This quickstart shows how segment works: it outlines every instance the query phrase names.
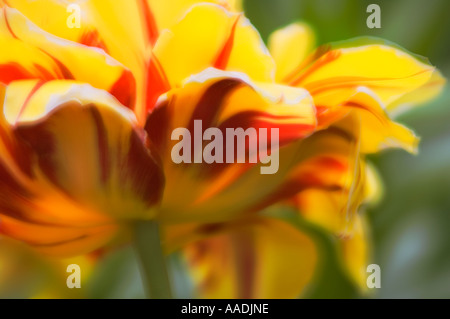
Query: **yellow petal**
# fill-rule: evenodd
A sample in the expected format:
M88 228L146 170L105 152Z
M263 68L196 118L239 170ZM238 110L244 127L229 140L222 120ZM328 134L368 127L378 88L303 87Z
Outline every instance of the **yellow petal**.
M396 48L383 44L374 44L354 47L331 49L324 53L308 67L297 70L290 78L283 80L291 84L306 88L315 98L321 95L326 95L332 92L341 92L344 100L346 92L359 86L365 86L374 92L384 105L389 105L406 94L424 85L430 78L434 70L433 67L420 61L408 54Z
M297 68L302 65L302 63L313 50L315 45L315 37L313 32L307 24L301 23L295 23L278 30L272 33L269 39L269 49L276 63L277 68L276 75L277 81L281 81L293 72Z
M112 1L91 0L87 1L81 0L70 0L66 1L50 0L37 1L29 0L2 0L6 5L17 9L44 30L59 37L72 41L102 48L121 62L130 62L134 58L139 57L143 58L149 41L149 36L145 18L146 2L141 0L137 1L116 0ZM81 15L80 28L70 27L68 23L72 21L72 12L68 10L69 5L79 5Z
M345 266L352 278L358 285L362 291L367 290L367 274L366 270L369 262L371 247L367 232L367 226L363 217L357 216L352 233L348 235L344 235L339 238L339 243L342 250L342 254Z
M64 79L75 80L89 83L95 87L109 91L113 94L125 105L132 106L135 92L135 85L133 77L125 67L101 51L58 38L43 31L33 24L17 10L5 7L0 10L0 45L9 49L0 51L0 82L6 84L16 80L33 79L38 79L45 81L56 79Z
M438 96L442 91L446 83L446 80L440 72L437 70L433 72L432 77L424 85L399 99L393 103L386 106L386 108L390 115L394 117L403 113L416 106L419 106L432 100Z
M188 0L159 1L149 0L126 1L122 0L113 1L93 0L88 1L74 0L63 1L51 0L36 1L32 0L0 0L0 7L6 5L18 9L41 28L56 36L86 45L100 48L131 70L131 73L124 74L113 88L114 95L125 105L134 109L138 117L139 122L143 124L148 111L152 109L159 95L171 88L167 86L164 71L151 51L161 32L177 23L193 5L206 2L234 11L240 9L240 1L226 0L212 0L208 1ZM73 14L68 11L69 5L79 5L81 10L81 23L80 28L70 28L68 24L73 18ZM95 80L101 72L94 66L85 67L87 63L82 67L76 66L78 70L86 70L98 71L88 82L96 87ZM251 32L250 36L254 36L255 30L244 30L236 34L236 38L246 37L245 33ZM254 45L245 41L241 46L243 50L247 50L247 45ZM189 38L194 38L200 34L188 34ZM131 91L133 96L126 95L126 91ZM229 63L234 63L232 57Z
M163 179L155 159L146 147L144 132L136 128L136 120L132 112L122 106L107 92L69 81L52 81L41 84L36 80L14 81L6 89L3 108L6 119L2 120L0 146L2 153L0 164L1 183L0 217L5 216L2 220L2 231L10 236L24 241L49 254L68 256L95 250L105 242L105 233L110 241L117 219L151 218L154 214L150 209L161 197ZM106 228L110 231L99 231Z
M363 199L362 186L364 181L363 168L360 161L359 144L359 123L355 117L348 116L325 130L317 132L291 148L291 152L295 152L297 156L293 162L294 166L284 185L278 191L273 198L269 198L273 204L291 196L290 202L305 219L335 233L345 233L352 224L358 208Z
M131 70L132 75L128 74L126 78L119 82L119 91L124 91L123 86L129 85L134 98L123 98L122 103L134 108L137 101L139 108L144 108L143 104L147 65L150 55L151 46L156 40L158 34L152 13L145 0L132 1L124 0L105 1L101 0L71 0L67 1L47 0L40 1L26 0L3 0L7 5L18 9L41 28L55 36L78 43L99 48ZM104 77L114 79L110 74L102 71L85 59L85 55L80 55L73 49L74 45L58 39L57 43L61 43L66 48L57 48L64 56L66 55L72 59L78 58L84 64L73 63L74 69L78 72L90 73L95 72L86 82L98 88L97 81ZM80 28L69 28L68 21L73 19L67 9L71 3L79 6L81 15ZM135 88L134 79L137 86ZM47 45L44 49L48 49Z
M411 130L400 124L390 120L385 110L383 110L380 103L372 92L362 88L352 98L343 104L349 108L359 116L361 123L361 147L360 149L362 153L373 153L388 148L402 148L409 152L413 153L417 152L417 147L419 142L419 138Z
M87 29L85 24L86 22L82 14L82 24L83 28L69 28L67 22L71 14L67 9L70 4L80 2L79 0L66 0L62 1L54 0L41 0L37 1L31 0L0 0L0 7L7 6L18 10L34 23L44 30L52 34L65 39L77 42L82 38Z
M110 49L122 55L131 48L121 47L121 41L113 39L112 34L128 41L123 42L133 46L135 52L145 52L147 37L151 37L153 41L157 38L159 31L170 27L179 20L192 5L203 2L216 3L231 11L241 11L241 0L170 0L170 2L153 0L141 0L133 1L117 0L111 1L87 0L0 0L0 7L7 6L17 9L41 28L59 37L92 46L96 46L106 50ZM81 10L81 23L80 28L70 27L69 22L73 22L73 12L70 5L79 5Z
M242 72L248 74L254 81L272 81L274 64L257 32L245 17L240 14L232 14L219 6L211 4L203 4L192 7L182 20L171 29L163 31L154 49L154 53L161 65L172 87L178 87L184 79L209 67L215 67L219 69Z
M241 0L172 0L168 1L150 0L146 0L153 13L158 30L163 30L171 27L181 19L192 6L201 3L208 3L215 4L219 5L232 12L236 12L241 10Z
M383 197L383 186L380 174L378 173L377 169L374 165L367 161L366 160L365 167L365 173L366 177L365 182L365 193L364 198L366 199L363 201L369 205L374 205L378 204Z
M185 254L200 298L298 298L305 287L312 279L317 262L317 254L315 245L311 239L288 224L278 220L261 218L229 227L224 231L202 240L196 242L186 247Z
M291 194L290 204L294 206L305 219L339 236L352 236L360 208L362 204L375 204L381 197L381 187L378 176L371 165L367 163L364 157L360 152L363 136L360 132L362 123L357 115L349 114L348 116L324 130L315 133L306 139L296 148L300 158L296 159L296 168L292 172L286 184L272 200L273 204L279 199L286 198L286 193Z
M318 96L314 97L316 106L318 110L318 116L319 127L325 128L335 122L351 113L358 117L360 124L361 147L360 149L362 153L373 153L388 148L402 148L409 152L416 153L419 140L412 131L402 125L391 120L385 109L383 104L375 93L367 88L362 86L355 89L347 89L340 91L334 91Z
M198 3L207 2L219 5L229 10L235 11L240 8L240 1L228 0L212 0L208 1L188 0L173 0L169 1L141 0L134 1L122 0L107 1L101 0L69 0L65 1L53 0L36 1L32 0L0 0L0 7L5 6L16 8L42 29L54 35L65 39L101 49L131 70L134 78L137 82L137 90L135 100L129 101L132 105L135 101L139 102L135 107L140 122L148 110L154 106L146 106L147 83L156 80L148 75L150 55L152 47L163 30L171 27L181 19L191 6ZM69 5L78 5L81 12L80 27L70 27L70 22L74 19L73 11L69 10ZM97 75L104 74L94 67L87 67L86 65L79 70L97 70ZM131 81L130 76L120 83ZM197 34L190 34L189 37L193 37Z
M315 128L315 110L310 97L304 90L280 86L276 86L271 90L264 90L255 86L241 74L209 69L192 78L181 88L170 91L148 118L146 129L150 137L162 155L166 180L166 184L160 217L172 222L201 220L218 221L226 220L257 204L277 188L283 180L288 168L280 165L278 173L270 175L261 174L261 163L250 163L249 157L258 155L245 145L245 163L226 163L226 146L222 158L223 163L201 164L195 163L191 153L190 160L193 164L175 164L171 157L171 151L179 141L171 140L172 132L178 128L184 128L189 130L191 137L195 135L195 120L202 122L202 133L209 128L218 128L226 139L226 129L241 129L255 128L257 135L260 129L267 129L268 136L272 133L271 128L279 128L279 143L281 147L312 133ZM286 161L296 155L282 153L279 157ZM201 152L195 154L201 158ZM236 155L232 161L237 162ZM244 146L242 142L238 147Z

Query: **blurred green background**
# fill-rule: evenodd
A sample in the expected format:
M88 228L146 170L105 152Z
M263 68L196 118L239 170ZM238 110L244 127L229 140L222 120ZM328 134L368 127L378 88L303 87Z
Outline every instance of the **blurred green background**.
M450 90L448 86L438 99L403 116L399 120L415 130L422 139L419 156L413 156L401 151L388 151L371 158L378 168L384 183L384 197L380 204L369 210L375 253L373 261L382 267L382 288L376 291L374 297L385 298L450 298L450 111ZM446 0L260 0L245 0L244 6L247 15L266 41L273 30L295 21L306 21L316 32L318 44L344 40L358 36L376 36L395 42L412 52L429 58L431 62L441 70L446 78L450 78L450 1ZM366 11L368 4L377 3L381 8L381 29L369 29L365 23L369 15Z

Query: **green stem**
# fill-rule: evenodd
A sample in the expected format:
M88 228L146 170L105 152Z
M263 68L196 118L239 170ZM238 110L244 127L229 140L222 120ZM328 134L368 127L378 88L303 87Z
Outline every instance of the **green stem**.
M171 288L164 255L161 245L158 222L154 221L140 221L135 226L135 247L140 260L142 279L143 283L149 298L156 299L171 299L172 297Z

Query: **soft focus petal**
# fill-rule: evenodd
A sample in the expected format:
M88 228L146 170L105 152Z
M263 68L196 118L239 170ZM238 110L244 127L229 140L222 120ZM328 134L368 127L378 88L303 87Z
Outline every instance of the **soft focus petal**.
M154 105L146 106L146 99L147 82L159 82L153 77L148 75L154 66L150 66L151 50L162 31L171 27L181 19L191 6L203 2L208 2L219 5L229 10L234 11L240 9L240 1L226 0L212 0L208 1L188 0L173 0L169 1L141 0L45 0L40 1L30 0L0 0L0 7L5 6L16 8L41 28L58 37L89 46L100 48L131 70L134 79L129 76L119 82L118 86L134 85L135 78L137 82L137 90L135 100L129 101L131 105L137 100L136 112L140 121L147 108L151 109ZM70 27L69 22L73 20L69 5L79 5L81 16L80 27ZM97 71L97 76L102 73L94 67L87 69ZM163 94L157 88L155 93ZM78 69L85 70L86 66Z
M116 232L115 220L121 219L152 218L151 208L161 197L163 179L155 159L146 146L145 133L137 128L135 116L106 92L68 81L53 81L41 84L37 81L16 81L6 88L3 108L6 118L1 121L0 150L2 154L0 164L1 188L0 207L1 231L17 239L24 241L48 254L69 256L92 251L111 239Z
M356 94L343 104L345 109L348 108L358 116L361 122L361 147L360 149L362 153L373 153L386 148L402 148L411 153L415 153L420 139L411 130L400 124L390 120L386 111L382 109L380 102L374 94L364 88L360 88Z
M339 92L342 96L342 101L349 97L347 93L359 86L364 86L372 90L378 97L384 105L389 105L406 94L424 85L430 78L434 70L433 67L396 48L383 44L372 44L360 46L331 49L327 50L308 66L293 70L292 74L283 80L287 83L306 88L315 98L320 96Z
M305 60L290 64L290 74L284 78L283 82L307 89L313 97L318 111L318 122L320 128L325 128L344 117L350 112L356 113L361 122L361 153L372 153L388 147L401 147L410 152L416 152L418 140L414 133L401 125L390 120L385 108L393 107L394 103L403 97L407 99L407 94L420 88L430 81L434 68L420 61L399 49L383 44L375 44L351 47L349 42L345 47L333 49L324 47L319 49ZM293 25L275 33L272 37L272 50L282 56L282 48L289 48L289 41L302 37L302 28L298 25ZM281 64L283 69L288 69L281 59L277 59L278 64ZM439 77L433 81L435 87L440 85ZM293 52L286 49L286 53Z
M166 180L166 185L161 212L161 217L171 221L204 219L215 221L225 220L257 204L278 187L288 172L288 166L280 165L278 173L270 175L261 175L261 163L249 165L249 159L259 155L249 149L249 144L236 146L245 148L245 163L227 164L224 156L230 151L224 142L222 159L224 163L200 164L175 164L171 157L171 151L178 141L171 141L171 134L175 128L185 128L189 130L191 137L194 137L194 120L202 121L202 133L209 128L218 128L226 140L226 128L232 129L241 128L245 130L253 127L259 136L259 129L267 129L268 149L271 147L271 128L279 128L279 143L281 147L311 134L315 128L315 110L310 97L304 90L280 86L275 86L270 92L259 89L241 74L210 69L190 79L181 89L171 90L149 117L146 127L149 136L162 155ZM288 161L294 154L282 153L280 159ZM201 158L201 153L192 151L191 154Z
M41 28L55 36L71 41L101 49L131 70L131 74L121 78L116 87L122 93L128 86L132 91L132 98L126 98L120 97L122 103L132 108L136 108L135 101L141 112L145 95L144 83L146 78L147 63L150 57L151 46L156 40L158 33L152 13L145 0L130 1L126 0L70 0L66 1L54 0L35 1L31 0L2 0L9 6L15 7ZM115 78L103 72L76 53L73 49L75 43L69 44L59 39L58 43L62 43L64 47L57 49L64 55L78 58L84 64L74 63L72 67L79 72L93 73L86 82L98 88L95 82L103 76L111 79ZM77 4L81 10L81 21L80 28L69 28L68 23L71 13L66 10L70 4ZM137 88L133 82L136 81ZM99 87L103 89L110 89L103 87Z
M0 7L7 6L18 10L34 23L44 30L59 37L69 40L82 43L82 42L78 40L83 39L83 35L88 33L88 30L85 19L85 15L82 15L82 28L69 28L67 23L68 19L71 14L67 9L70 4L83 2L79 0L9 0L0 0Z
M342 255L346 268L353 279L363 291L367 290L367 267L369 262L371 247L370 241L367 234L368 228L363 217L357 216L352 234L342 235L339 238L339 243L342 250Z
M442 91L446 83L446 80L440 72L437 70L433 72L432 77L424 85L399 99L393 103L386 106L386 108L390 115L395 117L409 110L415 106L418 106L430 101L437 97Z
M155 40L160 30L170 27L182 17L186 10L196 3L207 2L219 4L231 11L241 11L241 0L172 0L168 1L148 0L135 0L131 1L117 0L0 0L0 7L5 5L17 9L43 29L62 38L92 46L96 46L106 50L111 49L117 52L124 52L130 48L120 48L121 44L118 40L113 38L114 33L121 38L126 36L127 43L132 44L136 53L145 48L145 41L148 36L147 32L154 32L150 36ZM71 4L81 5L81 28L69 28L68 23L71 13L68 9Z
M135 92L135 86L133 77L129 71L119 63L100 50L84 46L58 38L43 31L33 24L29 20L16 10L5 7L0 10L0 46L9 49L0 51L0 83L7 84L15 80L34 79L45 81L57 79L64 79L75 80L88 83L95 87L109 91L119 99L125 106L132 106Z
M365 185L364 204L371 206L377 205L383 197L384 193L383 189L383 185L380 174L375 166L370 162L366 160L365 163Z
M315 37L313 32L308 25L301 23L295 23L278 30L271 34L269 41L269 49L277 65L276 77L277 81L281 81L285 78L296 68L301 65L308 56L313 51L315 44Z
M72 41L103 49L122 62L131 62L131 59L144 56L149 40L145 16L146 0L140 0L135 1L117 0L41 0L37 1L31 0L0 0L6 5L17 9L44 30L56 36ZM81 20L80 28L68 26L70 17L73 12L67 11L70 4L78 5L81 10Z
M279 220L261 218L230 226L212 236L190 244L185 250L187 261L197 288L198 298L297 298L312 278L317 264L317 254L314 242L307 236L288 224Z
M382 103L376 94L366 87L361 86L345 92L331 92L327 95L315 96L315 101L318 112L318 123L320 128L326 128L351 113L359 119L361 142L360 153L373 153L388 148L402 148L409 152L416 153L419 140L412 131L402 125L391 120Z
M259 35L247 19L240 14L234 14L227 11L220 6L208 4L201 4L193 7L178 24L169 30L162 32L154 50L154 54L159 61L171 86L178 87L184 79L205 69L212 66L223 70L237 71L245 73L256 81L272 81L274 63Z
M72 63L74 69L80 72L97 72L87 82L97 87L96 79L102 74L116 82L111 88L99 87L111 91L123 104L134 109L140 124L144 123L148 111L152 109L158 97L170 89L170 84L163 68L158 60L158 56L151 53L154 44L162 33L172 33L166 29L173 26L196 4L205 2L231 12L240 9L240 1L213 0L209 1L184 0L162 1L145 0L129 1L119 0L115 1L93 0L88 1L74 0L63 1L55 0L34 1L28 0L2 0L0 4L16 8L22 12L40 27L52 34L68 40L99 48L127 67L131 72L123 73L118 79L105 72L99 72L97 67L86 62L82 68L76 63ZM229 41L221 47L223 59L216 59L225 66L228 62L232 68L234 64L245 65L255 73L266 72L251 58L241 58L241 52L251 50L252 46L264 46L253 28L241 26L236 34L228 34ZM66 10L72 3L81 7L81 28L70 28L68 24L71 13ZM195 26L202 27L201 31L188 34L188 39L202 38L204 29L200 21L194 21ZM62 55L75 56L72 43L68 48L60 49ZM239 50L232 49L234 42L238 43ZM180 50L193 49L198 49L189 45ZM174 54L180 55L172 51L166 54L170 58ZM193 73L182 73L183 79ZM184 65L192 64L187 58ZM248 23L242 18L240 24ZM203 68L199 68L194 73L200 72ZM270 60L269 56L265 54L265 59ZM212 66L207 62L204 67ZM37 55L45 55L41 51ZM22 51L32 53L28 50Z
M241 0L172 0L168 1L150 0L146 0L153 13L158 30L163 30L171 27L181 19L192 6L201 3L208 3L220 5L229 11L234 12L240 11L242 6L241 4Z
M358 207L362 200L361 185L364 181L361 166L359 148L360 143L359 128L359 121L353 116L348 116L327 129L315 133L297 144L289 146L290 152L296 154L295 158L291 160L291 170L284 184L271 197L267 197L267 204L274 204L290 196L290 203L295 206L303 217L309 221L319 225L328 230L337 233L345 232L351 226Z

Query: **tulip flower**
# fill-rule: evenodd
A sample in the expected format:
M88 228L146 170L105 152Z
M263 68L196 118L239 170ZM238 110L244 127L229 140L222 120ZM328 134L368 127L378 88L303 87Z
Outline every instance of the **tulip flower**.
M311 236L286 222L260 212L272 205L289 205L301 210L301 215L340 236L349 271L357 277L365 258L364 223L356 212L368 195L370 187L363 155L389 147L401 147L413 152L418 140L411 131L390 119L387 111L403 99L409 101L417 90L428 87L435 69L392 46L381 44L368 44L347 48L318 50L307 58L291 56L300 42L296 28L275 34L268 51L256 30L242 14L236 12L237 1L74 1L82 10L81 28L68 29L66 7L59 1L45 0L47 7L20 0L3 0L0 16L0 44L7 49L0 53L0 99L3 111L0 117L0 232L24 242L45 254L62 257L84 254L109 244L125 241L132 232L145 270L144 276L154 297L171 297L162 250L186 249L196 279L203 264L196 259L197 252L207 252L208 261L224 268L230 276L208 276L198 281L203 296L240 297L297 297L310 282L318 266L320 251ZM175 163L171 155L176 144L171 135L177 128L185 128L194 137L197 120L202 122L201 134L210 129L223 133L230 129L256 129L258 140L274 128L279 134L279 141L265 153L279 152L279 168L276 174L261 174L263 154L244 142L244 159L257 158L257 162ZM334 204L320 209L310 208L307 200L317 195ZM191 150L194 159L200 154L195 147ZM159 237L160 227L163 235L163 249Z

